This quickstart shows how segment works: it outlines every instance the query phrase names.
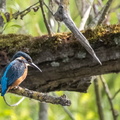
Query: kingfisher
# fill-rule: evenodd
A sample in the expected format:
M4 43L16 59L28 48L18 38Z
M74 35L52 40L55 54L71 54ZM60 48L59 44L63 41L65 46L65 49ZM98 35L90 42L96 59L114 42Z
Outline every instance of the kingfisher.
M28 71L28 66L31 66L38 69L41 73L42 71L38 66L33 63L32 59L27 53L20 51L18 51L12 58L11 62L5 67L1 75L0 81L1 87L1 96L4 96L8 90L9 90L17 86L22 82L24 81L27 75Z

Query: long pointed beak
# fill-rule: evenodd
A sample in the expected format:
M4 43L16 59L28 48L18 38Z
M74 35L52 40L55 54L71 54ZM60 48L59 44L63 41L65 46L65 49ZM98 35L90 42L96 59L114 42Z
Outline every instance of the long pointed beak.
M33 63L30 63L31 66L38 69L41 73L42 71L38 66Z

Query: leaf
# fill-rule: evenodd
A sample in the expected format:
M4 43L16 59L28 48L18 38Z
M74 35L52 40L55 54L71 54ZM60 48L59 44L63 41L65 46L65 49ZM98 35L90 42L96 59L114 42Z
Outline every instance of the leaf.
M2 17L5 23L7 22L6 15L5 17L4 13L0 12L2 13L0 14Z
M23 26L16 24L14 24L9 27L12 27L21 28Z

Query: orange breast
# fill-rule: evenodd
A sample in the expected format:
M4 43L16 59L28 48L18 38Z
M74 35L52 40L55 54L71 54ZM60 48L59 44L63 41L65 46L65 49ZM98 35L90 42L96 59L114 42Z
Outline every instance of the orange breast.
M26 68L23 75L14 82L9 88L10 89L11 89L17 86L22 82L24 81L27 75L28 69L28 67L26 67Z

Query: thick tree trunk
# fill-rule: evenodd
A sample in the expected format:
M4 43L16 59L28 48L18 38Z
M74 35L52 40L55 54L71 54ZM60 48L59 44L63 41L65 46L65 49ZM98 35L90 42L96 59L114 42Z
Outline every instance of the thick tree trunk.
M41 68L43 72L41 73L33 68L30 68L27 79L21 84L21 86L33 90L44 92L57 91L61 90L66 91L71 91L86 92L90 84L91 80L90 76L98 75L103 74L115 72L119 72L120 70L120 30L119 25L115 25L117 26L112 26L98 27L97 29L93 30L87 30L84 34L90 42L98 57L101 61L103 65L99 65L83 48L78 41L75 40L73 36L69 33L57 34L52 37L47 36L47 35L39 37L34 37L23 35L0 35L0 49L6 51L10 57L16 52L16 51L21 50L28 52L33 59L34 62Z

